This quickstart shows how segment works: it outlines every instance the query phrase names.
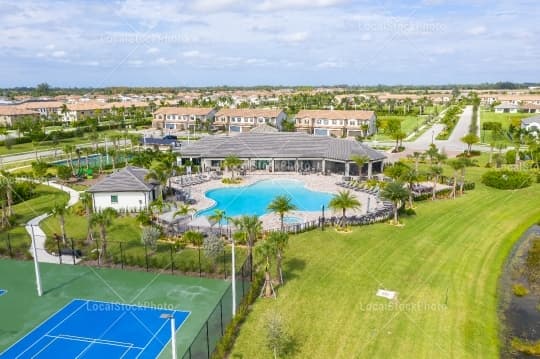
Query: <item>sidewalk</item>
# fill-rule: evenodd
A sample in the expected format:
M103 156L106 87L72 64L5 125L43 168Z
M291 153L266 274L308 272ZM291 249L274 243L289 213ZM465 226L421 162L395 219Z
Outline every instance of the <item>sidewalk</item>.
M46 236L44 232L39 226L40 222L49 217L50 213L45 213L34 218L27 222L25 228L31 239L31 244L29 251L33 257L34 249L34 242L36 245L37 258L38 262L51 263L76 264L81 260L77 258L74 258L70 255L66 255L58 256L52 255L45 250L45 246ZM70 198L67 204L67 207L72 206L79 201L80 193L68 187L52 182L42 182L34 180L26 180L25 180L50 186L63 191L69 194Z

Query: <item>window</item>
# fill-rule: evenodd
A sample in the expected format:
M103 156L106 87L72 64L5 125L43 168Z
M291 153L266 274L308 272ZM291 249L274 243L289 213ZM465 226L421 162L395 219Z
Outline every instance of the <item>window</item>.
M329 121L328 120L324 120L323 124L324 122L324 125L328 125L329 123Z
M117 204L118 202L118 195L111 195L111 204Z
M337 125L337 120L332 120L332 125Z
M321 124L322 122L323 121L319 119L317 120L316 121L317 124Z

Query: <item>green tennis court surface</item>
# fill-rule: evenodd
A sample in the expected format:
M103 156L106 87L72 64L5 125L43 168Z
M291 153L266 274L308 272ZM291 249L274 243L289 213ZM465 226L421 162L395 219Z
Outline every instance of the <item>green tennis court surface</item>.
M0 286L10 294L0 297L0 349L1 357L17 357L27 348L35 354L42 349L43 356L49 347L60 350L58 345L82 354L100 353L99 358L118 357L116 353L120 351L130 357L154 357L160 354L160 358L170 357L170 324L159 317L161 313L175 313L177 332L177 354L182 354L193 340L227 288L227 281L175 276L164 274L125 271L109 269L98 269L90 267L47 264L40 264L44 293L42 297L37 296L32 262L17 261L0 259ZM139 322L128 312L90 312L84 309L89 305L101 302L127 304L116 308L138 308L132 314L140 314L143 318ZM137 325L141 327L145 326L160 337L156 340L136 329ZM112 327L104 336L100 333L108 328L103 326L107 324ZM83 352L82 346L88 347L88 352ZM85 301L73 300L84 297ZM57 328L52 324L61 322ZM130 334L128 329L136 331ZM145 347L152 349L145 352ZM12 345L15 350L10 352Z

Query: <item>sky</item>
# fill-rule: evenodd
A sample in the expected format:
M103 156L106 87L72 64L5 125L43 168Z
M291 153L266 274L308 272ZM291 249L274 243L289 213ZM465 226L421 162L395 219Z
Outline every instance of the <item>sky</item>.
M33 86L44 81L55 87L167 86L337 85L411 84L415 85L509 81L518 82L540 82L540 7L537 0L405 0L401 1L333 0L196 0L54 1L0 0L0 87Z

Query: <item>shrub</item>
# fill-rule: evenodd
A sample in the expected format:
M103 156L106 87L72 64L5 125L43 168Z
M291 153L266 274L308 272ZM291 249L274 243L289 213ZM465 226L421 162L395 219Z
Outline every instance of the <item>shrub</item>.
M502 170L500 171L492 170L485 173L482 177L482 183L490 187L501 189L517 189L529 187L532 183L533 179L530 173L521 171Z
M519 284L514 284L512 289L515 296L522 297L528 294L528 292L529 292L527 288L521 284L517 283Z
M511 342L511 344L512 348L516 350L525 354L536 356L536 355L540 355L540 341L532 342L530 342L524 341L518 338L513 338Z
M235 179L229 178L223 178L222 181L223 184L238 184L242 182L242 179L240 178L233 178Z

